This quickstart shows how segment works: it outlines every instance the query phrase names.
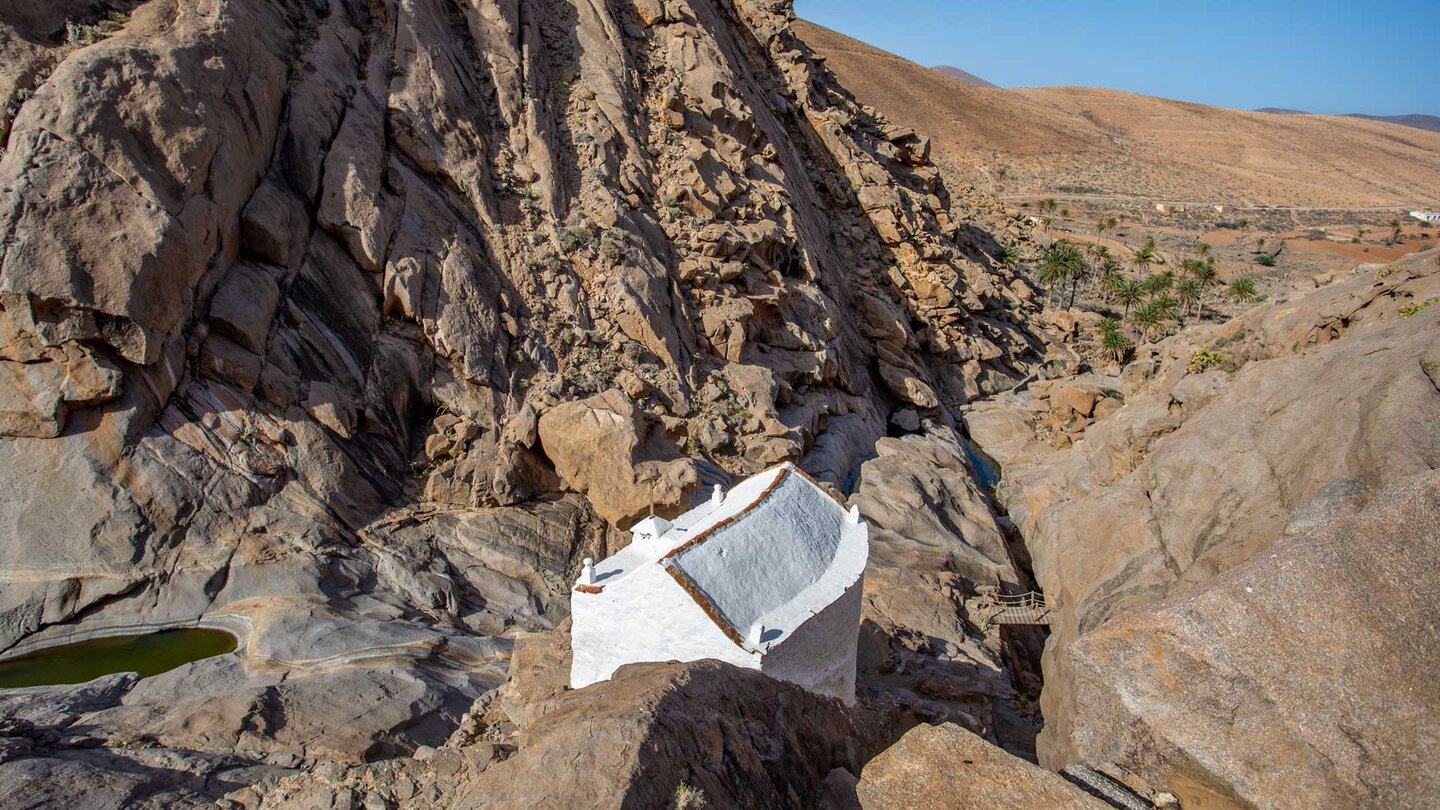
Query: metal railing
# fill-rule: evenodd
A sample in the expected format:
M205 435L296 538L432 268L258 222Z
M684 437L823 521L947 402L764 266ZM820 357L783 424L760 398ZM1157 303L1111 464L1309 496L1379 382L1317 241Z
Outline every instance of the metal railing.
M1046 625L1050 624L1051 608L1043 594L1034 591L1024 594L1012 595L998 594L994 596L996 611L989 616L989 623L994 624L1013 624Z

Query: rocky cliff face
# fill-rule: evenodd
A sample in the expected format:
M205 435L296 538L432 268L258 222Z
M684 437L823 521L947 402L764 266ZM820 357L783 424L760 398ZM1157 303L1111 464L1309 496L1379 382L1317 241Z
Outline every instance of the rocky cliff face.
M1045 653L1044 731L1039 746L1042 764L1112 763L1199 806L1390 805L1420 802L1436 790L1423 761L1438 743L1433 723L1414 723L1412 712L1438 710L1440 698L1426 683L1427 662L1395 651L1436 647L1435 626L1416 606L1436 590L1436 576L1413 558L1434 546L1433 473L1440 466L1440 266L1433 250L1284 301L1263 305L1226 324L1185 331L1127 367L1123 378L1051 381L979 406L965 417L973 436L1005 466L1002 496L1026 539L1038 581L1060 608Z
M72 0L0 6L0 488L0 649L99 629L206 621L242 629L244 664L216 661L159 685L126 686L25 744L37 751L63 750L79 714L94 713L113 751L140 728L161 728L156 745L293 767L290 757L374 757L443 739L443 726L503 676L511 629L550 629L565 619L567 586L583 556L602 557L625 541L615 527L651 508L679 508L701 487L789 458L847 491L897 411L914 431L926 420L941 442L894 491L951 492L935 525L893 526L893 582L924 577L925 591L872 594L891 613L875 633L877 678L939 642L951 672L983 669L989 692L1004 693L1002 654L961 619L965 588L1019 577L946 427L956 406L1020 380L1040 359L1030 286L1001 264L992 227L1005 227L1007 246L1025 248L1027 234L986 199L952 199L927 157L929 141L856 105L791 33L789 4L772 0L631 0L610 3L418 0ZM981 729L987 711L951 680L930 688ZM948 626L948 641L930 642L897 622L908 611ZM903 572L917 530L936 570ZM352 719L338 693L373 700L376 708Z
M311 568L314 581L376 577L392 591L447 589L386 579L386 554L444 574L448 552L380 541L408 522L431 523L470 557L449 593L406 594L403 600L451 619L494 578L530 598L489 606L498 622L555 620L549 592L582 548L598 554L611 524L650 508L677 505L702 482L815 452L838 484L899 405L935 415L1018 376L1034 358L1035 340L1022 329L1030 290L988 259L989 237L957 218L918 135L892 127L850 103L789 33L785 5L640 2L603 8L565 3L300 3L231 0L202 3L88 4L7 17L8 146L0 166L0 291L7 502L0 543L12 581L0 626L7 643L139 590L180 614L234 600L265 569ZM517 544L454 521L506 521L497 508L523 511L537 539Z

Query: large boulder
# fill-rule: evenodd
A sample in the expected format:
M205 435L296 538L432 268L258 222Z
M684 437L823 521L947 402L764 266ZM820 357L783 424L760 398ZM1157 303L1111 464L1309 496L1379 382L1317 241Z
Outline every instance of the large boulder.
M1067 685L1069 758L1116 763L1154 784L1168 784L1184 806L1404 807L1425 805L1440 795L1440 775L1432 765L1440 759L1440 684L1434 677L1433 651L1440 649L1440 627L1434 619L1440 583L1432 568L1440 552L1440 474L1428 473L1394 486L1357 514L1339 519L1312 534L1287 538L1254 560L1210 581L1202 591L1130 614L1082 637L1067 650L1075 677Z
M458 789L452 806L457 810L472 808L615 808L672 806L678 791L699 793L709 808L806 808L816 806L822 781L835 767L855 771L882 743L888 720L884 711L847 709L838 700L822 697L756 672L710 660L686 664L664 663L630 665L619 670L613 679L562 695L525 729L517 755L490 767L472 784Z
M863 463L858 487L852 499L871 526L872 557L879 563L925 571L954 571L975 583L989 585L1018 582L988 497L981 490L956 432L950 427L929 425L926 433L879 439L874 446L875 457Z
M931 718L952 720L1011 750L1033 755L1038 723L1019 705L1022 692L1033 700L1039 683L1030 674L1039 656L1039 637L1022 628L1002 635L998 627L980 627L968 607L984 591L1018 587L1025 580L1010 559L1008 545L986 495L981 491L955 430L926 421L925 432L878 440L875 457L865 462L851 504L858 506L870 526L871 551L865 577L859 669L860 686L915 703Z
M990 810L994 808L1063 808L1067 810L1102 810L1109 805L1087 795L1058 775L1011 755L966 730L950 725L920 725L906 733L901 739L865 765L855 789L860 805L866 810L890 810L894 808L935 808L939 810Z
M615 525L626 524L651 510L674 511L686 505L688 496L699 487L699 472L694 460L681 457L656 420L640 409L620 390L612 389L588 399L564 403L542 413L539 420L539 441L558 474L571 488L586 495L598 514Z

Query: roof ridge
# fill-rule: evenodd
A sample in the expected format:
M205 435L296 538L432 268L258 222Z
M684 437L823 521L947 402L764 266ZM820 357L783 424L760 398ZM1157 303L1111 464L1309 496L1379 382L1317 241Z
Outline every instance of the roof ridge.
M689 540L668 552L658 560L669 568L668 561L683 552L709 539L713 534L748 514L756 508L797 468L789 462L785 462L779 475L743 509L705 529Z
M741 510L701 532L683 544L673 549L657 561L661 566L697 604L719 629L736 644L743 647L744 638L739 628L734 627L688 573L679 567L674 559L677 555L702 543L718 531L752 512L766 500L790 474L799 469L792 462L786 462L781 465L781 471L769 485Z

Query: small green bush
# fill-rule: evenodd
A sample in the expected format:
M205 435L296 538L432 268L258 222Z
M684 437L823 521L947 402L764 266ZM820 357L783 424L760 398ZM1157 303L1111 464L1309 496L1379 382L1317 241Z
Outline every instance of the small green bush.
M560 228L557 235L563 249L569 253L582 248L589 244L593 236L589 226L582 222Z
M83 24L70 21L66 23L66 43L73 47L80 47L92 44L108 37L121 30L129 18L129 14L117 11L93 24Z
M602 237L600 243L600 251L603 258L612 265L618 263L621 259L623 255L623 250L621 242L608 231Z
M1221 368L1228 371L1234 370L1234 363L1232 355L1204 349L1200 349L1192 353L1187 365L1187 372L1195 374L1202 373L1212 368Z
M1437 301L1440 301L1440 298L1431 298L1421 302L1413 302L1400 308L1399 315L1402 318L1408 318L1420 312Z

